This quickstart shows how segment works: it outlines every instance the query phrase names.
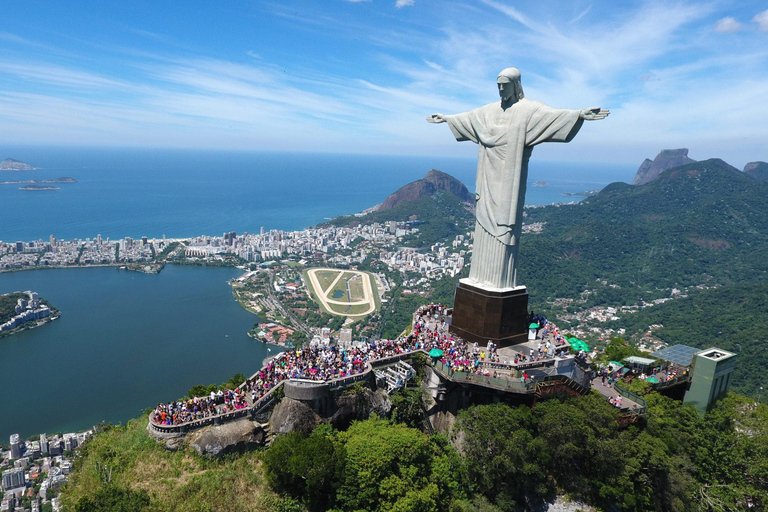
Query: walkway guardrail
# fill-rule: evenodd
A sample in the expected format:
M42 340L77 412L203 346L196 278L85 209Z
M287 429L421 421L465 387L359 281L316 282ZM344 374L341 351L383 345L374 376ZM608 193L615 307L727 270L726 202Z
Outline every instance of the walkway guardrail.
M166 433L182 433L206 426L247 416L252 416L261 412L275 400L274 393L286 382L290 381L310 385L326 385L331 389L337 389L368 379L374 368L386 366L411 357L417 353L421 353L428 357L427 351L418 349L368 362L365 369L361 373L325 381L315 381L307 379L286 379L279 382L264 395L255 401L251 406L228 412L179 424L171 425L160 424L155 422L151 415L149 421L150 427L157 432ZM254 377L258 375L259 372L255 372Z
M365 370L356 374L325 381L316 381L308 379L283 379L250 406L233 411L174 425L167 425L156 423L150 414L149 427L160 433L182 433L209 425L247 416L254 416L269 407L276 399L275 393L287 382L294 382L309 386L316 385L328 386L331 390L345 387L369 378L374 369L390 365L402 360L410 358L419 353L423 354L427 359L432 361L431 366L439 374L451 382L473 384L498 390L519 393L528 393L534 391L537 381L531 379L526 382L517 377L496 377L456 370L439 360L432 360L425 349L417 349L367 362ZM528 363L508 364L483 361L478 365L488 370L516 371L537 368L545 368L549 371L554 371L555 359L547 359ZM255 380L261 370L250 377ZM563 375L564 378L573 378L568 375ZM573 381L580 384L577 379ZM244 382L240 387L245 387Z
M638 404L641 407L638 409L631 409L632 412L636 412L642 414L647 413L647 404L646 400L637 393L626 388L621 381L617 381L614 385L614 390L620 395Z
M651 388L656 391L670 388L683 383L691 382L691 373L689 372L688 374L679 376L669 380L663 381L656 383L652 383Z

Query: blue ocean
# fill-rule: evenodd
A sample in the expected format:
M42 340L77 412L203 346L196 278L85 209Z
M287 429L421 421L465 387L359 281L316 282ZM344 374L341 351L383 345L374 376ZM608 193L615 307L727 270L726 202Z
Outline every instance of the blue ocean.
M41 191L20 190L18 185L0 185L0 241L47 239L51 235L61 239L94 237L100 233L104 238L221 235L224 231L255 232L264 229L299 230L337 216L359 212L381 202L399 187L422 177L432 168L447 172L474 189L476 158L460 158L176 150L13 148L0 148L0 159L10 157L40 168L34 171L18 172L0 172L0 181L72 177L78 182L57 184L61 190ZM635 168L601 164L569 164L534 161L530 165L527 204L540 205L580 200L562 194L601 188L614 181L630 181ZM547 182L547 187L531 186L534 181Z

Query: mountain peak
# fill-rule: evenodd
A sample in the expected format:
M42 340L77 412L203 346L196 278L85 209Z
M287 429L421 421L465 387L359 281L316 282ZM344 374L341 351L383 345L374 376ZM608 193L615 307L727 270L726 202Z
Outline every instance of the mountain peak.
M677 149L665 149L660 152L653 161L646 159L640 166L631 185L642 185L654 180L663 172L668 169L695 162L696 161L688 157L688 148L679 148Z
M768 163L760 161L752 162L746 164L744 169L744 173L756 179L768 180Z
M455 178L448 174L435 169L431 169L424 178L410 183L402 187L391 195L381 204L377 207L377 211L385 211L391 209L400 204L416 200L423 196L430 196L442 190L447 191L456 196L463 201L471 201L473 197L464 184Z

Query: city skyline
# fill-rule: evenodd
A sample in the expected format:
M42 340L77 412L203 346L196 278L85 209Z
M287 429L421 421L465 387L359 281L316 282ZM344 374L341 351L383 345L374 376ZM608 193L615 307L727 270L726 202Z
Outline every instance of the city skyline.
M424 118L434 112L457 113L497 100L495 76L503 68L513 65L521 69L526 96L557 107L576 108L599 106L612 109L609 123L591 124L568 149L555 146L537 149L537 159L616 162L638 162L664 148L689 147L694 160L719 157L738 167L755 160L768 160L763 144L768 107L761 97L768 86L768 11L754 2L644 2L630 8L608 2L562 2L523 6L499 0L428 2L421 0L334 1L315 4L309 1L250 3L231 5L82 2L79 9L40 2L4 2L5 25L0 34L0 127L5 147L29 145L159 147L384 154L473 156L477 149L428 126Z

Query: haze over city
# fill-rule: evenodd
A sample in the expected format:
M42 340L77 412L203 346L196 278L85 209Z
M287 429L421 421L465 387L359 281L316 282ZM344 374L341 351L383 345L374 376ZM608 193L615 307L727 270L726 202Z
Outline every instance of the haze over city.
M81 2L76 6L36 1L2 2L4 24L0 34L0 125L6 151L28 145L161 147L381 154L474 156L476 146L456 143L446 131L426 125L425 117L434 112L457 113L497 100L495 77L501 69L513 65L521 69L526 96L556 107L579 108L598 106L612 109L609 122L592 124L571 144L537 149L537 159L638 163L663 148L688 147L695 160L719 157L738 167L755 160L766 160L764 121L768 115L764 94L768 87L768 11L758 2L645 2L629 4L602 1L548 2L544 4L495 1L335 0L326 2L242 2L226 5L179 2Z

